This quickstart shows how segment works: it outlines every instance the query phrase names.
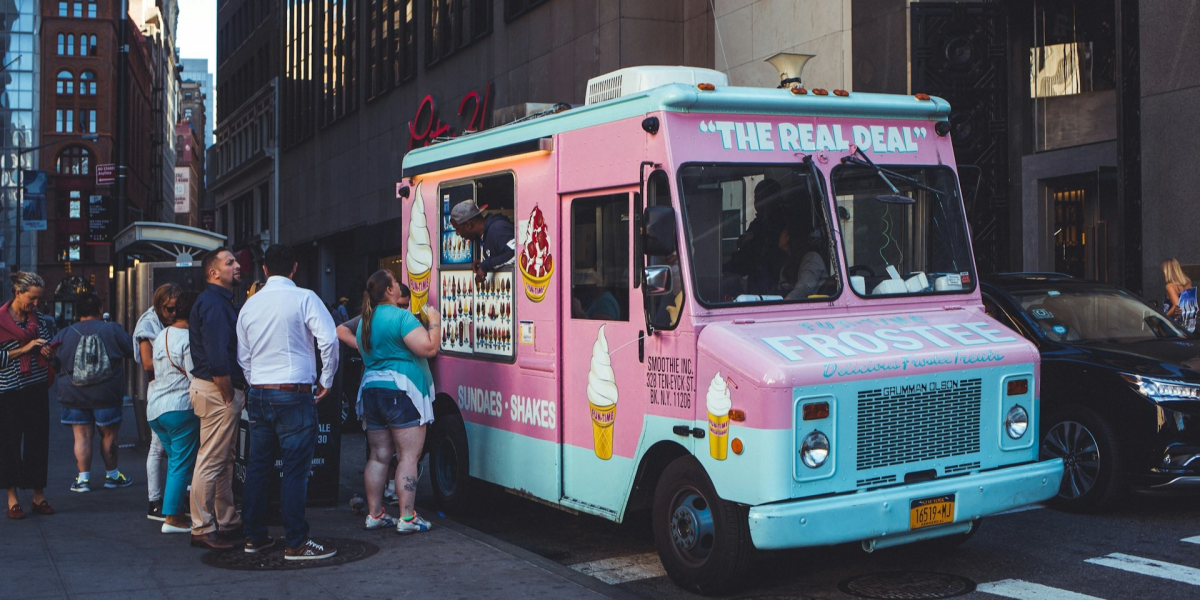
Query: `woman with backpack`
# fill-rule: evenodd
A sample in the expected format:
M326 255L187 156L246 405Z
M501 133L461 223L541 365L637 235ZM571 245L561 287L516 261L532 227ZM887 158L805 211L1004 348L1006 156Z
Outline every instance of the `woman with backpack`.
M191 481L199 447L200 422L192 407L189 394L193 366L188 318L198 293L190 290L180 292L175 301L178 318L155 338L152 348L152 361L154 377L149 386L147 396L147 417L150 426L162 442L167 457L168 467L162 507L164 522L161 528L162 533L191 533L191 521L188 496L185 490Z
M55 512L46 501L44 492L47 476L49 441L49 429L47 419L51 348L45 343L56 333L53 320L37 310L45 285L43 279L35 273L20 271L11 275L13 299L0 308L0 487L7 489L7 516L11 519L21 519L25 516L17 494L17 488L33 490L32 509L35 514L50 515Z
M133 358L132 337L117 324L103 321L101 299L94 293L86 293L76 302L76 309L81 321L60 331L50 344L56 348L55 361L58 375L58 398L63 407L61 423L72 427L75 441L74 448L79 474L69 489L74 492L89 492L94 433L95 427L100 429L102 457L106 468L105 489L128 487L133 481L118 470L118 437L122 415L122 401L125 394L125 379L120 360Z

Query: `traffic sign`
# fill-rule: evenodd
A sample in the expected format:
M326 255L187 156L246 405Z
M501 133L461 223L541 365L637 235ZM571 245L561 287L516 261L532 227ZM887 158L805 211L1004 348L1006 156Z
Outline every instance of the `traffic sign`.
M98 164L96 170L96 185L98 186L111 185L116 183L116 173L117 169L115 164Z

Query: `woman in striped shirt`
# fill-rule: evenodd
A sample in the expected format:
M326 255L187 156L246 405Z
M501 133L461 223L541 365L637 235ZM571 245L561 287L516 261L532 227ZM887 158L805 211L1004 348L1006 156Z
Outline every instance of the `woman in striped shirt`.
M0 486L7 489L8 507L7 515L11 520L24 518L16 488L33 489L32 511L45 515L55 514L43 495L47 479L49 432L48 394L52 349L45 343L57 333L53 320L37 310L45 285L43 279L35 273L21 271L11 275L14 299L0 307Z

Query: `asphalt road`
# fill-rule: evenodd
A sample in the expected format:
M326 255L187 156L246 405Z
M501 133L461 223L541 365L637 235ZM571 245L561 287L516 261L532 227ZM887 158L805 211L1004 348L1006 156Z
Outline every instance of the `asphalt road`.
M947 597L930 595L893 596L906 586L911 591L978 587L959 597L1081 600L1149 598L1160 600L1200 598L1200 498L1135 496L1116 509L1101 515L1076 515L1040 507L987 518L976 536L955 550L943 550L914 546L880 550L867 555L858 545L761 554L743 590L732 598L799 598L846 599L863 597L842 590L880 591L882 597ZM484 509L469 515L449 515L455 521L615 585L634 596L646 598L694 598L677 587L665 576L656 555L647 515L638 515L619 525L595 517L575 515L504 493L490 494ZM932 574L956 576L968 580L940 577Z

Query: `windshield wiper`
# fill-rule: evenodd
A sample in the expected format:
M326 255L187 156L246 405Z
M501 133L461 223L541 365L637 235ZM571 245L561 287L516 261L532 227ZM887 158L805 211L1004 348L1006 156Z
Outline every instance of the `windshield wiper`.
M941 200L943 192L922 183L914 178L879 167L857 146L854 154L842 158L841 162L873 169L876 173L889 187L898 198L905 198L905 201L891 200L891 196L879 196L880 201L895 203L912 203L916 200L900 195L898 188L889 180L889 176L908 183L918 188L933 193Z

